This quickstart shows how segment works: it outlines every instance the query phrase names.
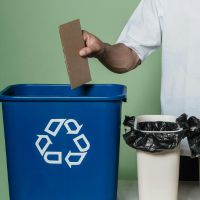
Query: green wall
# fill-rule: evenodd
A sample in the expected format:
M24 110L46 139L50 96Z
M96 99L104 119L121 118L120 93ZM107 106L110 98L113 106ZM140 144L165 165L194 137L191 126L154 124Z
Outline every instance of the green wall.
M119 35L126 22L140 0L127 0L123 1L109 0L86 0L82 1L78 0L22 0L15 1L7 0L0 0L0 90L9 84L22 83L68 83L66 69L58 31L58 26L63 23L79 18L81 19L82 28L96 35L104 41L110 43L114 43ZM139 67L135 70L126 74L119 75L111 72L104 68L96 59L90 59L90 66L93 80L92 83L118 83L128 85L128 102L123 105L123 115L154 114L160 113L160 51L158 51L150 57ZM119 175L121 179L133 179L137 178L136 171L136 158L135 151L126 146L122 139L121 143L120 166ZM7 200L8 198L5 157L5 149L3 135L3 129L1 125L0 142L0 199Z

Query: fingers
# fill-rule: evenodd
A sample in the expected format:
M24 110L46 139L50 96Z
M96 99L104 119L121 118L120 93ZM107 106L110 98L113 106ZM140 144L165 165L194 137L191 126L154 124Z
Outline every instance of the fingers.
M81 49L79 52L79 55L83 57L95 57L96 53L97 55L98 53L101 49L101 41L95 36L88 32L84 30L82 30L82 33L85 44L86 47Z
M82 33L84 41L87 41L88 37L89 39L88 32L84 30L83 30L82 29Z
M79 55L83 57L89 56L92 52L92 49L88 47L86 47L84 48L79 51ZM87 42L89 39L89 35L87 31L83 30L82 31L83 38L85 43L87 43Z
M86 47L84 48L79 51L79 55L83 57L90 56L92 53L92 49L88 47Z
M92 53L92 50L88 47L86 47L84 48L79 51L79 55L83 57L88 56ZM84 30L82 30L83 39L85 42L89 39L88 32Z

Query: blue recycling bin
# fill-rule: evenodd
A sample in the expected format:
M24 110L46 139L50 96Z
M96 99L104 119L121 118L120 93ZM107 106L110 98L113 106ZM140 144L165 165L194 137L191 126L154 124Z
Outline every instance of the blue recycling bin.
M116 200L117 192L118 163L120 138L121 108L122 102L126 100L126 87L122 85L110 84L85 85L74 90L71 90L69 85L39 85L35 84L31 85L21 84L23 85L14 85L7 88L0 93L0 101L2 102L5 136L7 159L10 196L10 200L112 200Z

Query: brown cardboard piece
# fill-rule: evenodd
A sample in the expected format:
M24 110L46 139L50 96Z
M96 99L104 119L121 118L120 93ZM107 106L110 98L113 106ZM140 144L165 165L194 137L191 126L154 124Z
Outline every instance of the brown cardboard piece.
M59 26L59 31L64 53L66 66L67 66L68 73L71 85L73 89L81 85L90 81L91 81L91 77L89 68L88 59L86 58L82 58L79 54L80 48L81 50L84 46L85 47L83 38L80 24L80 20L76 20Z

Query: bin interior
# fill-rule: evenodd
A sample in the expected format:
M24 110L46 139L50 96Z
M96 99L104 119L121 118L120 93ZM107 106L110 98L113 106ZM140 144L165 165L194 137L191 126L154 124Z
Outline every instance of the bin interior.
M35 98L33 97L40 98L45 97L70 98L94 98L103 97L107 98L111 97L115 97L125 98L126 93L126 89L125 86L116 84L87 84L80 87L76 89L71 89L70 85L60 84L55 85L51 84L23 84L19 85L14 85L7 88L0 95L1 99L6 97L11 98L19 97L26 98Z

